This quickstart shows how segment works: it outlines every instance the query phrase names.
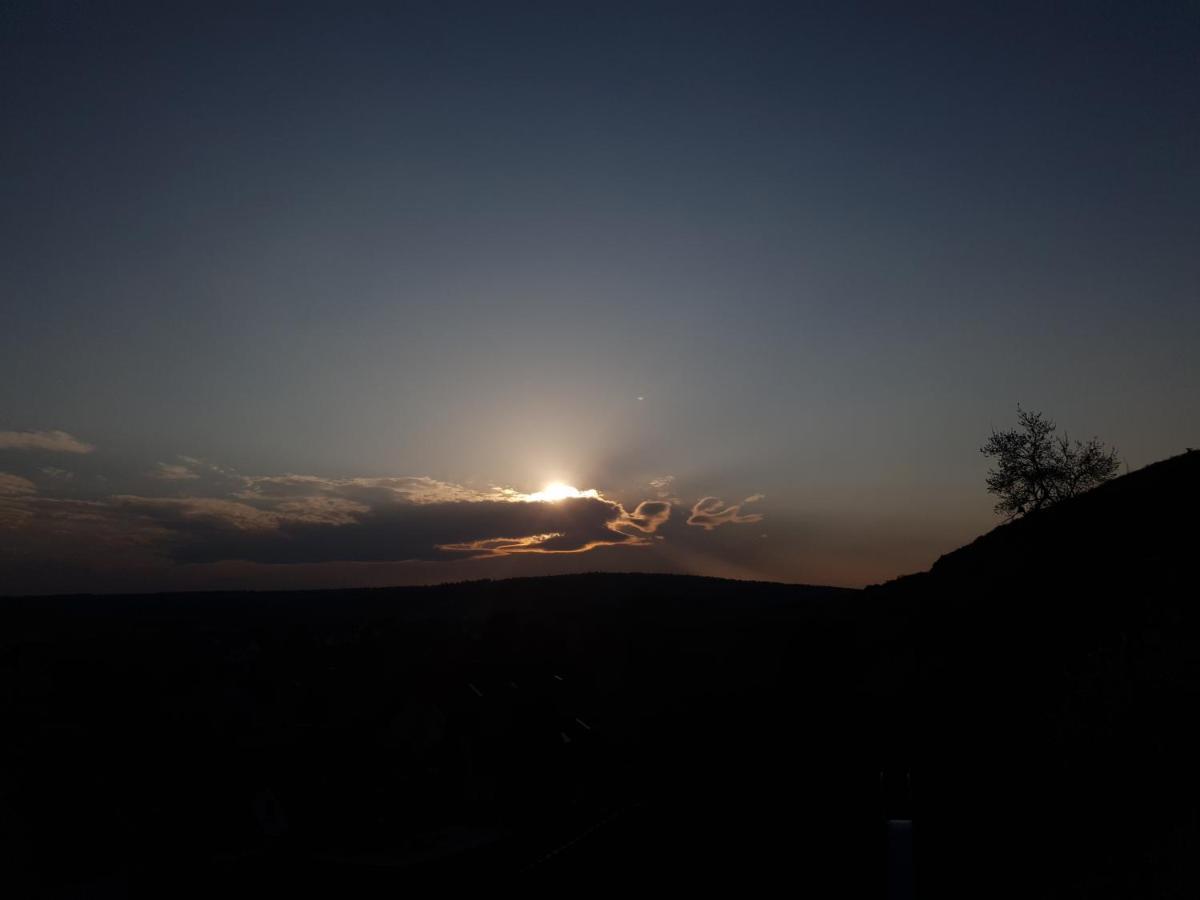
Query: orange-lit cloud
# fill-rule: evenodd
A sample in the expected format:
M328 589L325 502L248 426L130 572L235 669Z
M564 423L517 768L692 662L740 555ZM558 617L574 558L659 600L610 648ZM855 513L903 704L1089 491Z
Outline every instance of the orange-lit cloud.
M709 531L726 524L750 524L760 522L764 518L762 514L754 513L741 514L741 506L763 499L763 494L755 494L743 500L741 504L726 506L721 499L713 497L705 497L695 504L687 521L688 525L697 526Z
M553 503L536 501L527 509L516 509L519 519L530 513L539 521L557 522L561 529L508 538L487 538L464 542L441 544L438 549L450 552L467 553L476 556L500 556L518 553L580 553L608 546L647 546L650 542L649 537L670 517L670 504L657 501L644 501L630 514L621 504L604 498L594 491L580 492L581 496Z

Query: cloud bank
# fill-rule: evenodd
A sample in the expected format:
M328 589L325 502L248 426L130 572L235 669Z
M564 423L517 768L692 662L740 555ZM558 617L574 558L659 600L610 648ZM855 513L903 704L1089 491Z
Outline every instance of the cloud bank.
M549 503L504 487L483 491L422 477L357 478L335 479L301 475L238 477L224 496L145 496L125 494L89 499L39 496L34 483L17 475L0 475L0 527L21 531L25 551L61 552L65 535L73 542L121 536L140 552L176 563L205 563L231 560L275 564L334 562L426 561L497 557L523 553L557 554L585 552L599 548L648 546L671 514L671 503L645 500L632 510L593 491ZM166 480L191 485L191 480L170 472Z
M166 583L239 587L242 583L221 581L221 572L246 572L248 567L346 573L349 567L405 564L434 580L432 565L458 577L470 577L471 560L508 560L504 566L527 566L540 556L549 565L566 564L568 555L603 550L663 548L654 560L706 559L705 552L686 537L693 530L671 520L678 497L645 499L629 506L598 491L559 485L532 494L501 486L479 488L421 476L329 477L302 474L248 475L196 458L181 456L153 467L133 469L123 483L105 476L76 477L63 470L45 466L0 473L0 592L38 592L42 585L68 584L72 590L145 589ZM741 511L755 496L729 508L707 496L692 507L687 523L709 531L723 524L758 522L763 516ZM656 494L671 494L672 480L665 477L652 486Z

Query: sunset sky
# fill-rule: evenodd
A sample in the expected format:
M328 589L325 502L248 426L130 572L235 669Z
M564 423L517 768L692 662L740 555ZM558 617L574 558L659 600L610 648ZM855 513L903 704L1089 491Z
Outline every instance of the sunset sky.
M856 586L917 570L996 524L979 449L992 429L1014 425L1017 403L1045 412L1076 437L1100 436L1133 469L1200 443L1200 6L1175 4L440 3L21 3L0 10L0 593L384 585L590 570L647 570Z

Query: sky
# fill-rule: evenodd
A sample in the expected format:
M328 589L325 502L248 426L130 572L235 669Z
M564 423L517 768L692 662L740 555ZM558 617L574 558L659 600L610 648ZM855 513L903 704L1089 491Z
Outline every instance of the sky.
M1134 469L1200 443L1200 7L1193 3L441 3L8 3L0 21L0 594L389 585L594 570L643 570L861 587L922 568L996 524L979 449L993 429L1015 425L1017 404L1044 412L1075 437L1100 436Z

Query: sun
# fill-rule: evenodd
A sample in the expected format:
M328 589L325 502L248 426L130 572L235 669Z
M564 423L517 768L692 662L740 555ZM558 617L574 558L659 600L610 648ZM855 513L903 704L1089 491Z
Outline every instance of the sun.
M553 482L546 485L543 490L527 495L527 500L542 502L556 502L568 499L583 498L598 498L599 494L594 488L584 491L563 482Z

